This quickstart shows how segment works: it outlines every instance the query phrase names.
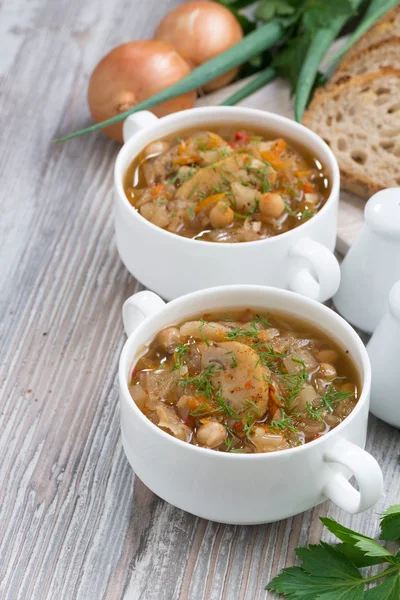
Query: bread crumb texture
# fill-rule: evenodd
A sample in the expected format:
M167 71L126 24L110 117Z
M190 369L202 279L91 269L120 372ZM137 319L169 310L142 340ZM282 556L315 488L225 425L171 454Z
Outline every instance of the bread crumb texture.
M381 189L400 186L400 69L386 67L372 73L352 77L348 80L336 85L329 89L322 88L317 91L304 117L303 123L323 138L333 151L338 161L341 173L341 187L366 198Z

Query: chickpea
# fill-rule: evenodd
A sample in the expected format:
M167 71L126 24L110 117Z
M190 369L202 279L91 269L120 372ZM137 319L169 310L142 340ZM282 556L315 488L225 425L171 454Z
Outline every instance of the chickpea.
M321 350L316 354L316 358L321 362L324 363L335 363L338 359L339 358L338 354L335 350L327 349L323 349L325 350Z
M320 363L319 368L320 374L324 377L328 379L333 379L338 375L334 366L328 363Z
M219 201L211 210L209 214L210 222L212 226L216 228L221 227L225 227L229 225L233 222L234 218L234 213L230 207L228 201Z
M151 155L158 155L164 152L169 149L170 145L168 142L162 140L158 140L150 143L144 148L143 153L145 157L147 157Z
M160 332L157 339L159 343L168 353L173 354L177 345L179 344L180 340L180 334L179 330L175 327L168 327Z
M219 446L225 439L227 435L227 431L223 425L215 421L209 421L199 427L196 434L197 440L201 446L205 446L209 448L214 448Z
M261 196L259 203L259 208L261 213L265 216L275 218L279 217L283 213L284 209L284 202L282 198L279 194L267 192Z

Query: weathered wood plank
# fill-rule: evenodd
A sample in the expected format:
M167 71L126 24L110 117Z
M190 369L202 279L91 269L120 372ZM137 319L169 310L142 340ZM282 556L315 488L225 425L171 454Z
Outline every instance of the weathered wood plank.
M263 586L278 570L294 561L294 547L319 539L323 529L317 517L325 513L372 535L376 528L375 512L400 497L400 481L397 459L400 449L398 432L372 418L368 446L385 470L386 496L377 508L352 518L328 503L286 521L266 526L234 527L208 522L177 510L154 496L133 474L123 454L120 441L116 377L117 361L124 339L120 315L123 300L139 288L120 263L114 244L111 208L112 168L118 146L99 135L86 137L61 145L53 145L50 140L88 122L85 98L88 75L99 57L117 43L150 35L158 17L179 1L69 0L33 0L28 3L7 1L0 6L0 32L4 50L0 55L0 82L2 95L0 168L2 176L2 209L0 235L3 259L0 264L1 337L0 486L0 597L7 599L76 599L89 600L126 598L130 600L255 600L268 598Z

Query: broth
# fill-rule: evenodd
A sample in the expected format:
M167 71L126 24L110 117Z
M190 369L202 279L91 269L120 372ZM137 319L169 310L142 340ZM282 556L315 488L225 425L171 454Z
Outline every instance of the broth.
M348 353L343 350L324 333L309 324L287 315L267 314L250 309L202 314L161 331L134 367L129 384L131 396L145 416L160 428L177 438L192 444L224 452L254 453L275 451L293 447L312 441L325 434L347 417L356 405L360 389L358 375Z
M254 130L232 124L200 130L194 129L181 131L149 144L128 168L124 182L124 190L129 201L147 220L168 231L185 237L214 242L245 242L268 238L295 228L314 216L323 206L329 194L330 188L325 168L304 148L264 130Z

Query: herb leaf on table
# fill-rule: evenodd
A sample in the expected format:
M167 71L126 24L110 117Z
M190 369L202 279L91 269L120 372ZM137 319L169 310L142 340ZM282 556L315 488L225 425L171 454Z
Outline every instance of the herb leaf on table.
M329 518L320 518L324 525L343 543L334 545L323 542L303 548L296 549L296 553L302 564L298 566L286 568L269 582L265 589L281 594L287 599L298 600L400 600L400 551L394 555L374 539L352 530ZM400 539L400 504L386 509L381 518L381 537L390 540ZM360 570L362 567L387 564L387 569L365 578Z
M400 505L393 505L386 510L383 514L381 520L381 539L388 540L400 540Z
M328 530L343 542L349 545L357 547L365 556L372 557L394 557L391 553L372 538L363 535L345 527L330 518L321 518L321 520Z
M384 582L367 591L364 596L365 600L399 600L400 596L400 572L398 574L387 578Z

